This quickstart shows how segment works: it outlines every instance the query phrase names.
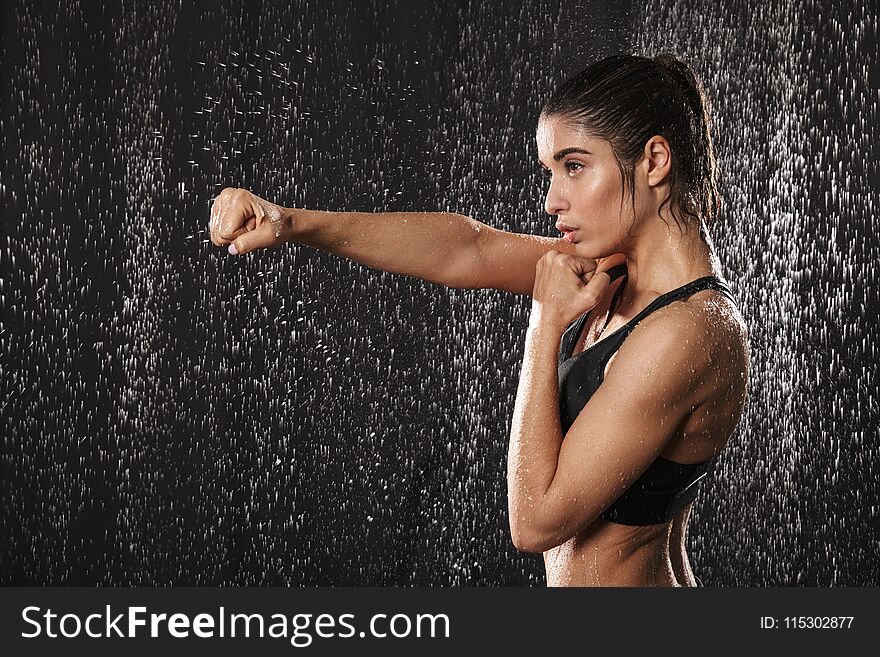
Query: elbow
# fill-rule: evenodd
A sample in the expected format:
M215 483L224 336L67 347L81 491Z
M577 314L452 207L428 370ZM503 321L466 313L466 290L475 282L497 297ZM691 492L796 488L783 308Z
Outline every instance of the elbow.
M539 509L534 508L525 513L517 513L510 509L510 528L513 545L518 551L532 553L542 553L561 545L576 535L581 529L590 525L599 516L598 512L587 517L572 513L570 509L557 509L555 513L549 508L545 506Z
M490 287L485 268L485 244L489 227L463 215L455 215L463 227L463 237L456 248L443 263L444 272L442 276L444 285L449 288L465 290L482 289Z
M511 518L510 528L513 545L519 552L534 553L542 553L561 544L567 538L556 532L546 531L533 521L522 518L515 520Z
M530 553L542 553L550 549L555 546L545 544L545 543L535 539L534 537L514 534L512 535L514 548L519 552Z

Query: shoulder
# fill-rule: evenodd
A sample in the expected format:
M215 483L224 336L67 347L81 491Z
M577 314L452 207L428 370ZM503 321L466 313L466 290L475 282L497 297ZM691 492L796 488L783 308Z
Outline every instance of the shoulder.
M696 389L709 378L716 384L722 384L724 380L743 377L718 377L720 371L746 374L748 367L748 336L745 324L735 305L723 295L713 291L702 291L684 300L673 302L651 313L636 326L621 347L608 376L616 369L622 375L630 377L641 370L643 377L650 373L670 390L675 389L679 392Z

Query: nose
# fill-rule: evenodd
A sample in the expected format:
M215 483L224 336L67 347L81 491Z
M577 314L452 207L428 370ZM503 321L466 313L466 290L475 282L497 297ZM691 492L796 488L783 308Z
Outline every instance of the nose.
M551 215L558 215L566 212L570 209L570 205L567 200L566 195L561 188L561 184L552 179L545 198L545 211Z

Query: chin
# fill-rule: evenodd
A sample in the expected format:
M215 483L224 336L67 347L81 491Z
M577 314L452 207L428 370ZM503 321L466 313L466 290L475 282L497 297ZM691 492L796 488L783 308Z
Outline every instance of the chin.
M575 251L578 256L591 259L596 259L604 257L611 254L604 249L599 248L594 244L587 240L583 240L575 244Z
M575 244L575 249L577 254L582 257L596 260L604 258L620 253L624 253L624 244L621 240L610 239L600 240L595 239L595 234Z

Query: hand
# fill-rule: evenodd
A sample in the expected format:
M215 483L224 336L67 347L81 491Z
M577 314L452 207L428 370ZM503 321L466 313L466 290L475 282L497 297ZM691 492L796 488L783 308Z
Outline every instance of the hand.
M561 334L579 316L595 307L604 296L610 284L610 277L603 271L597 273L597 264L595 260L549 250L537 263L535 281L532 296L533 300L531 322L536 325L548 326Z
M229 245L229 252L234 255L248 252L258 249L276 246L286 242L293 229L293 211L267 201L244 189L232 188L224 188L214 200L212 207L209 227L212 242L217 246Z

